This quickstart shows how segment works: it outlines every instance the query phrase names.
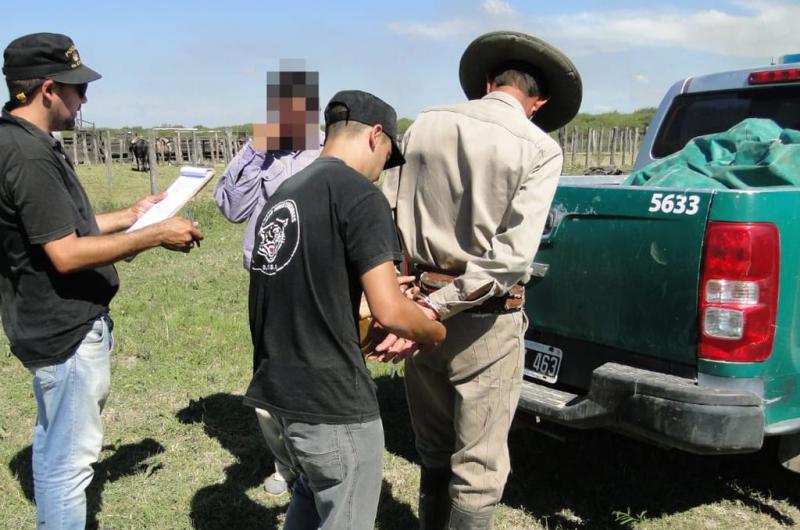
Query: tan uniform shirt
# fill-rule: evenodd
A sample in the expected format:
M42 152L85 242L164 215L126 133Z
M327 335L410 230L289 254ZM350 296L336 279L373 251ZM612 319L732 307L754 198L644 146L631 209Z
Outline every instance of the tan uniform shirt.
M514 97L496 90L480 99L453 106L428 109L422 112L406 133L403 141L406 164L387 175L382 188L391 205L396 208L396 221L404 247L412 263L431 267L459 275L456 281L431 295L443 319L480 304L490 297L504 295L516 282L527 282L530 277L529 269L537 249L562 167L563 156L558 143L527 119L520 103Z

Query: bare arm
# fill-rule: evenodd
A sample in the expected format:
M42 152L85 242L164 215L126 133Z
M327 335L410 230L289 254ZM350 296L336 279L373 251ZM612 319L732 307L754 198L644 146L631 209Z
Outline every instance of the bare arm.
M436 346L444 340L446 333L445 327L441 323L429 319L417 305L406 297L401 291L391 262L385 262L367 271L361 277L361 281L372 316L385 328L395 334L421 344L429 344Z
M113 263L147 249L159 246L173 250L187 252L192 248L193 242L203 240L203 234L188 220L181 218L172 218L160 223L128 233L119 233L107 235L78 237L74 232L59 239L44 243L43 249L59 273L66 274Z
M410 299L413 299L413 295L418 292L418 288L414 287L413 283L416 277L412 276L397 276L396 279L399 287L404 296ZM371 318L372 316L370 309L365 296L362 296L359 308L359 318L362 319Z

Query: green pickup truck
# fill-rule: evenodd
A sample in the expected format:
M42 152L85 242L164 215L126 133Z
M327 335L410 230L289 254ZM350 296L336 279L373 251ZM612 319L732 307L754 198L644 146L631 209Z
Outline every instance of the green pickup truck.
M677 189L619 185L621 178L562 177L526 289L526 310L531 322L526 338L525 376L519 409L542 420L578 428L607 428L669 447L702 454L740 453L760 450L766 436L781 436L781 459L789 469L799 470L800 434L800 187L776 187L747 190ZM726 130L748 117L770 118L784 128L800 129L800 56L788 56L785 61L767 67L688 78L675 84L664 98L643 141L634 170L678 151L693 137Z

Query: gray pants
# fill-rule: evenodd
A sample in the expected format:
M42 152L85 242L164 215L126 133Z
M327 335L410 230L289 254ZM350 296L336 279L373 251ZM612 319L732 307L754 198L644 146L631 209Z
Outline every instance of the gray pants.
M289 506L284 526L285 530L326 530L341 529L354 530L374 528L382 481L384 438L382 423L379 419L365 423L349 424L311 424L287 420L276 414L272 416L280 424L284 440L295 468L301 473L294 484L292 499Z

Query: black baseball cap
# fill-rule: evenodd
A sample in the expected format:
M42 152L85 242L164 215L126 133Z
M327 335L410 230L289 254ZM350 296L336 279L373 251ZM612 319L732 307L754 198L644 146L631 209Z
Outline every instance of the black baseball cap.
M66 84L80 84L87 83L101 79L101 75L83 64L73 41L66 35L50 33L35 33L18 38L11 42L4 51L4 64L2 71L8 81L39 79L48 79Z
M333 96L327 105L324 112L326 127L340 121L350 120L372 126L378 124L383 127L383 131L391 140L392 152L383 169L389 169L404 164L405 160L395 139L397 131L397 119L395 109L379 98L367 92L356 90L345 90L337 93ZM346 112L332 112L331 108L336 105L340 105L346 108Z

